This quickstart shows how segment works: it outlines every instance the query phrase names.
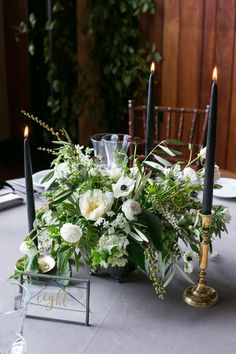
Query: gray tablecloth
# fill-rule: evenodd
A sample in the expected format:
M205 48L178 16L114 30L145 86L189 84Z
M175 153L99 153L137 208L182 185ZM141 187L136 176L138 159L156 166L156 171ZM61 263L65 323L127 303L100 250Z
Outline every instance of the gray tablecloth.
M223 234L222 239L215 242L215 249L220 253L220 257L214 261L210 259L207 271L207 283L219 291L220 301L216 306L206 309L196 309L185 304L182 299L183 290L189 285L181 278L177 276L169 287L164 300L160 300L155 294L151 284L145 275L136 270L130 274L128 283L118 284L112 279L106 278L91 277L84 270L79 276L91 279L91 304L90 327L32 319L26 318L24 334L28 344L28 354L45 354L49 353L64 354L84 353L89 354L174 354L178 353L185 354L213 353L226 354L236 353L236 274L236 208L235 199L221 200L214 201L229 206L233 220L229 227L229 234ZM0 243L1 247L0 264L0 279L5 279L12 273L15 262L21 255L19 247L27 231L26 206L22 205L0 212ZM197 271L194 277L197 281Z

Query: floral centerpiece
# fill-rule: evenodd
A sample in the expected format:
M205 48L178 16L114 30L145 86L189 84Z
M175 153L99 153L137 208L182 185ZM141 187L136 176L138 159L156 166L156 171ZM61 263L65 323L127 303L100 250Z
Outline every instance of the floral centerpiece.
M172 156L176 153L168 147L164 140L145 158L136 154L140 140L136 138L130 141L134 151L132 156L127 155L115 168L107 169L98 158L94 158L92 149L73 144L64 131L64 139L61 138L59 133L54 134L57 138L57 146L53 153L56 157L52 163L52 171L44 178L48 185L44 195L48 203L37 211L33 233L27 235L20 248L25 255L14 273L15 278L23 271L41 273L40 260L43 255L48 255L55 260L57 275L70 275L71 269L70 260L74 258L76 271L79 270L81 258L94 272L98 268L123 267L130 261L148 274L158 296L163 297L166 287L177 271L191 282L189 275L193 269L193 255L199 255L201 236L201 228L199 214L201 203L197 196L203 189L204 167L196 171L194 167L197 161L203 163L205 148L200 151L196 158L192 158L190 145L190 157L188 162L177 161L173 163L163 158L163 152ZM230 219L228 210L220 205L214 205L210 244L214 237L220 237L222 231L226 231L226 224ZM220 176L216 167L216 178Z

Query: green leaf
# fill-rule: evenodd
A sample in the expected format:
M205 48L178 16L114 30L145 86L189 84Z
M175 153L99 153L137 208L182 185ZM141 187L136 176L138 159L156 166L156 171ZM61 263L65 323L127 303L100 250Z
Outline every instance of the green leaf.
M130 260L134 263L139 267L144 270L145 270L145 258L143 248L138 244L131 240L129 240L129 246L128 244L127 249L129 256Z
M164 167L159 164L155 162L149 161L144 161L144 163L143 161L144 165L148 166L151 170L156 171L162 170L163 168Z
M78 255L74 249L74 256L76 268L76 272L78 272L80 264L80 257L81 255L79 251Z
M28 272L35 273L39 273L38 260L38 255L33 256L35 257L29 257L25 258L25 271Z
M168 144L182 146L186 146L186 142L185 144L183 141L175 139L168 139L164 141Z
M167 154L173 157L176 155L172 152L172 150L165 146L161 145L158 146Z
M165 159L164 159L161 157L155 154L153 154L153 155L157 161L158 161L163 165L166 167L171 167L172 165L170 162Z
M195 283L193 281L183 270L176 262L175 265L175 266L178 271L183 277L183 278L189 282L189 283L194 285Z
M47 182L53 177L54 173L53 169L52 171L51 171L46 175L42 178L41 183Z
M69 249L71 247L69 245L65 245L61 247L58 251L58 253L63 253Z
M148 242L148 239L137 227L133 226L134 229L137 234L141 239L143 241Z
M175 270L174 270L167 279L163 285L165 287L170 283L175 274Z
M142 210L142 215L144 218L146 225L147 223L149 235L151 240L153 244L157 250L161 251L163 247L162 237L160 224L160 220L158 216L147 210Z
M70 189L67 190L62 192L57 195L50 204L61 202L66 199L67 199L67 198L72 192L72 190Z

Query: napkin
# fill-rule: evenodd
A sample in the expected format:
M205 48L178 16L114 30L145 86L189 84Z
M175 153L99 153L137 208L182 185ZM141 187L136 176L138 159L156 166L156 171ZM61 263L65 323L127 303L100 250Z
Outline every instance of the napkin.
M20 196L16 194L12 193L7 193L9 194L1 195L0 196L0 210L2 210L19 204L23 203L24 199Z

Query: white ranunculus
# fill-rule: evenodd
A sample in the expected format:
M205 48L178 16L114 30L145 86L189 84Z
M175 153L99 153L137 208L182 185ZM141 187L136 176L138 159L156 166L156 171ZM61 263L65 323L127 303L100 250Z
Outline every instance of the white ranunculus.
M60 229L60 233L62 238L66 241L70 243L74 243L78 242L81 238L83 233L81 228L77 225L75 225L71 223L65 223Z
M214 184L216 184L220 178L221 174L220 171L219 166L215 165L214 168Z
M63 162L58 165L54 167L54 175L58 180L62 179L66 179L69 173L70 175L71 171L71 170L68 163L67 162Z
M135 181L132 179L128 177L121 177L117 182L116 184L112 185L114 196L116 198L123 197L127 197L134 189L135 185Z
M136 201L131 199L128 199L128 200L124 202L122 206L122 210L125 215L125 217L129 220L135 220L135 216L141 213L141 208L139 202Z
M183 173L184 179L190 183L192 185L199 185L200 183L200 179L198 175L194 169L190 167L187 167L183 169Z
M37 253L37 249L33 242L31 241L25 241L21 243L20 247L20 251L24 254L30 257L32 257L36 255Z
M95 221L111 210L114 199L113 193L109 192L104 193L100 190L96 189L94 190L89 190L84 193L80 196L79 203L81 214L86 218L84 219Z
M201 147L201 148L198 154L198 157L202 159L203 160L207 159L206 158L206 147Z

